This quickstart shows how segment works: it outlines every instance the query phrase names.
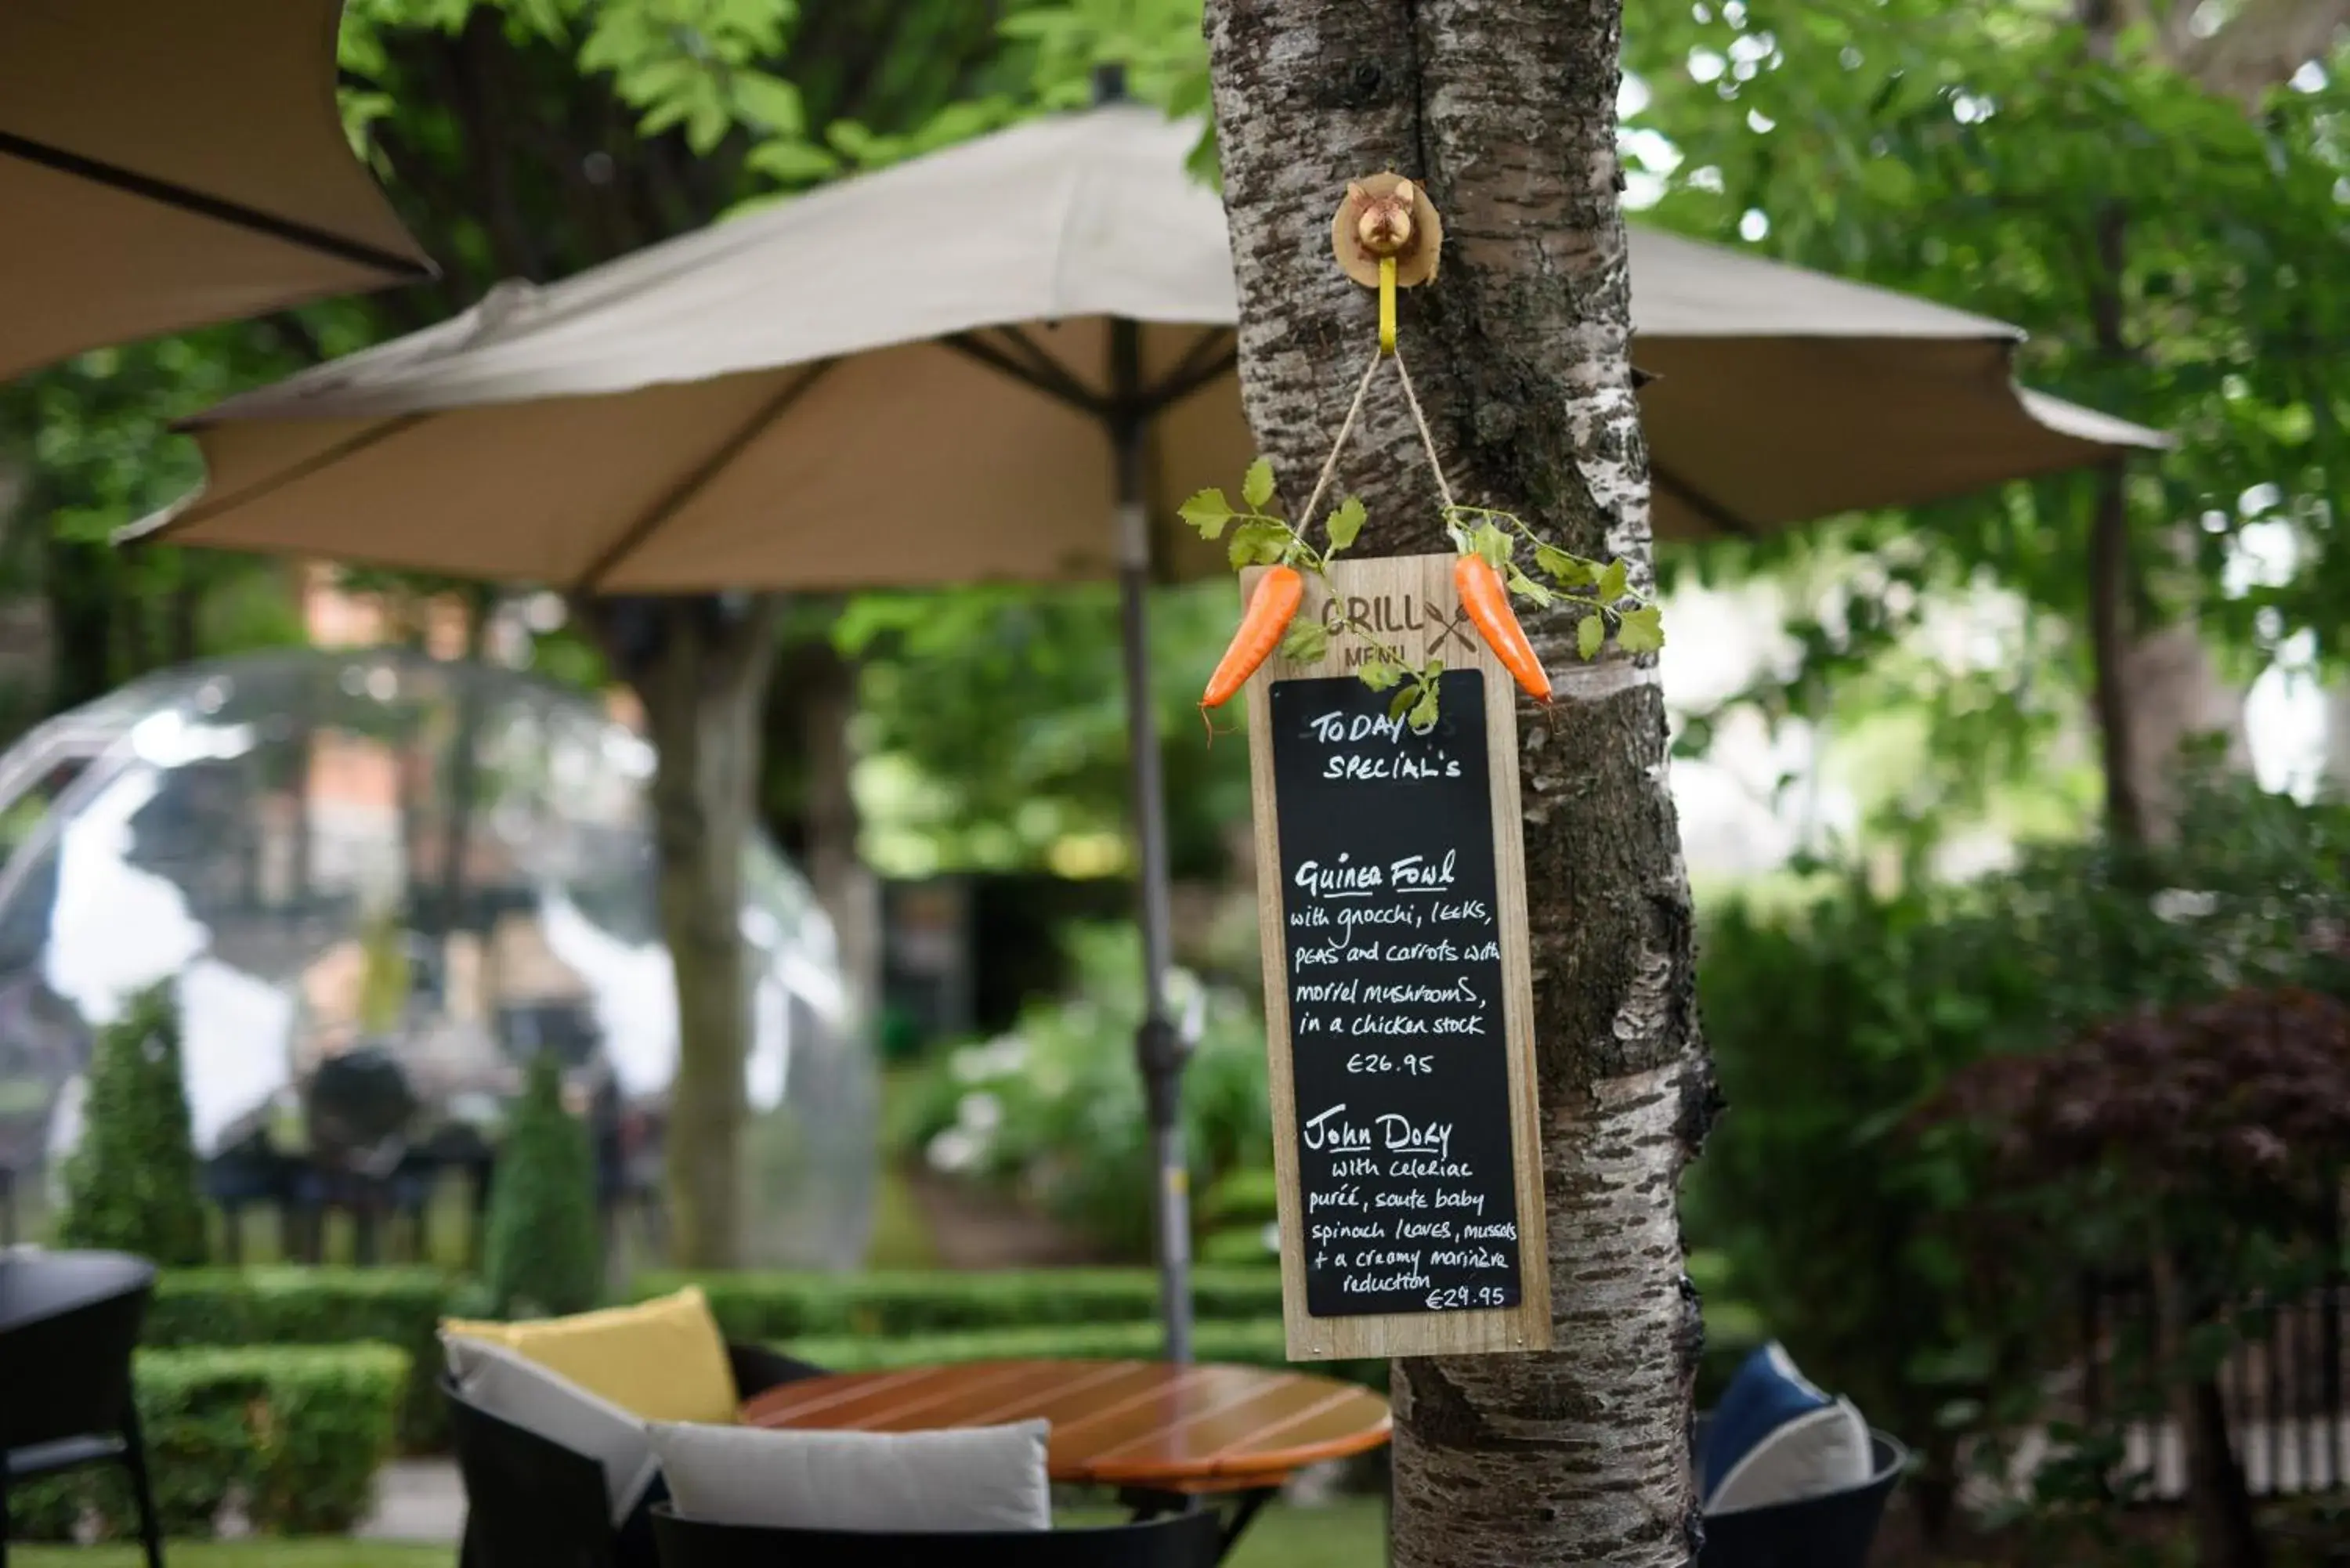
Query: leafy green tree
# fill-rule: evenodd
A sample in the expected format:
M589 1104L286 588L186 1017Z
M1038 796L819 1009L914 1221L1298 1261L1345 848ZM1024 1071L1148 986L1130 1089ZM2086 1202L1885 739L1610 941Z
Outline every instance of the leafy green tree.
M592 1308L601 1293L602 1270L592 1154L586 1127L564 1105L561 1064L553 1052L540 1051L530 1062L524 1093L514 1107L493 1187L485 1247L484 1284L494 1314L508 1318L560 1315Z
M199 476L192 446L167 437L167 422L269 374L282 373L301 364L262 328L230 327L151 344L99 351L0 388L0 595L36 603L47 629L47 666L25 718L63 711L153 670L231 646L290 640L298 636L277 568L251 559L163 549L125 555L107 543L112 527L178 495Z
M208 1245L200 1178L183 1081L179 1009L168 981L133 995L117 1019L100 1030L90 1067L81 1143L66 1163L65 1202L58 1226L59 1243L68 1247L120 1250L146 1257L163 1266L195 1266L207 1261Z
M2138 649L2166 628L2191 623L2220 642L2240 672L2286 653L2303 635L2320 660L2340 659L2346 553L2336 533L2350 470L2349 400L2332 350L2350 329L2350 290L2336 262L2345 235L2343 61L2324 5L2075 6L2030 0L1956 8L1924 0L1731 0L1718 5L1638 4L1627 24L1627 60L1646 92L1627 135L1634 175L1663 193L1652 215L1674 226L2020 323L2033 334L2017 361L2022 379L2175 433L2178 452L2129 473L2074 475L1859 524L1846 542L1883 553L1888 570L1834 599L1817 623L1817 655L1781 691L1815 691L1916 624L1931 599L1915 590L1984 570L2075 629L2055 674L2096 695L2112 808L2123 825L2168 815L2143 751L2131 735ZM2290 542L2291 563L2224 587L2230 563L2254 535ZM1742 555L1766 566L1808 545L1795 539ZM2037 663L2008 670L2014 691L2052 672Z

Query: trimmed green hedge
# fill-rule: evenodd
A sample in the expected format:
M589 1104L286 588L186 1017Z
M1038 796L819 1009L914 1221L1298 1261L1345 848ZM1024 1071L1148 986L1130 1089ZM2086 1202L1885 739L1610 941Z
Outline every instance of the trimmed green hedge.
M434 1332L441 1318L451 1314L460 1282L449 1275L427 1269L272 1266L253 1268L169 1271L161 1275L141 1341L151 1347L336 1345L370 1342L398 1347L411 1358L411 1376L401 1400L399 1439L405 1452L432 1451L446 1446L446 1411L434 1385L442 1362Z
M1160 1355L1163 1331L1154 1321L1055 1324L891 1338L856 1336L798 1338L777 1347L832 1372L870 1371L992 1359L1148 1359ZM1193 1351L1198 1360L1295 1369L1340 1377L1384 1391L1389 1366L1384 1359L1293 1364L1286 1358L1284 1323L1276 1316L1229 1322L1204 1318L1195 1324Z
M411 1372L408 1355L388 1345L364 1345L328 1347L253 1347L141 1351L135 1363L135 1385L159 1514L168 1536L210 1537L224 1505L235 1497L255 1531L267 1534L344 1533L364 1515L371 1501L374 1476L394 1451L396 1415ZM26 1540L68 1540L82 1513L94 1508L108 1535L135 1535L136 1515L122 1471L112 1466L54 1477L10 1490L11 1530Z
M751 1342L841 1337L888 1339L955 1332L1058 1325L1147 1324L1159 1314L1159 1277L1152 1270L1090 1268L976 1272L879 1272L849 1275L793 1272L650 1273L637 1280L634 1293L639 1300L699 1282L729 1337ZM1194 1276L1194 1311L1201 1321L1278 1319L1281 1310L1280 1275L1274 1268L1200 1269Z

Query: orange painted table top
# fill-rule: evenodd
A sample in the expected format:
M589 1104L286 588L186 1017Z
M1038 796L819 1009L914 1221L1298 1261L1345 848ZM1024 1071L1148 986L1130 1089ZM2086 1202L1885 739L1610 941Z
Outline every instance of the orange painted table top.
M984 1362L816 1377L777 1386L743 1405L743 1422L758 1427L892 1432L998 1425L1042 1417L1051 1423L1048 1470L1055 1481L1197 1494L1255 1490L1277 1486L1301 1467L1365 1452L1388 1441L1391 1414L1381 1397L1357 1386L1308 1374L1228 1365L1181 1366L1157 1362L1028 1360Z

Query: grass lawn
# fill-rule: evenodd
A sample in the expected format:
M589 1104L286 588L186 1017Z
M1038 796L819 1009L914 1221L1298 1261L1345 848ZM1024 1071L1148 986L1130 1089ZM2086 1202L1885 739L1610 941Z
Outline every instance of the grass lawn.
M1380 1568L1387 1561L1385 1501L1376 1498L1348 1497L1315 1508L1269 1508L1258 1515L1227 1568Z
M1220 1568L1381 1568L1386 1562L1384 1502L1377 1498L1347 1497L1311 1508L1267 1507L1254 1519L1234 1554ZM1115 1510L1088 1510L1074 1515L1063 1514L1060 1522L1094 1524L1120 1522L1127 1515Z
M1385 1562L1383 1506L1378 1499L1350 1498L1311 1509L1268 1508L1254 1522L1228 1568L1378 1568ZM328 1540L183 1542L171 1544L166 1557L173 1568L452 1568L454 1552L450 1548ZM10 1568L138 1568L137 1548L120 1544L88 1548L26 1546L10 1549Z
M452 1568L455 1552L448 1547L400 1545L329 1538L297 1540L170 1542L165 1556L172 1568ZM9 1556L11 1568L137 1568L143 1562L135 1545L110 1544L87 1548L62 1546L11 1546Z

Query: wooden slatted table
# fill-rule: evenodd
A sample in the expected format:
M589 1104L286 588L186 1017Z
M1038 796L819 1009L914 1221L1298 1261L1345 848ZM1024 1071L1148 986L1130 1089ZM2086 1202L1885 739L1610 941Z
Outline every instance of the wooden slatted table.
M1392 1422L1385 1400L1357 1386L1303 1373L1228 1365L1180 1366L1156 1362L1032 1360L985 1362L816 1377L778 1386L745 1404L740 1415L744 1424L770 1428L896 1432L998 1425L1040 1417L1051 1422L1047 1469L1055 1481L1113 1487L1137 1500L1146 1515L1180 1498L1238 1494L1243 1503L1227 1534L1227 1547L1259 1505L1301 1468L1368 1451L1388 1441Z

